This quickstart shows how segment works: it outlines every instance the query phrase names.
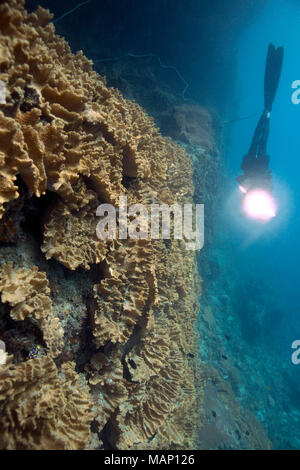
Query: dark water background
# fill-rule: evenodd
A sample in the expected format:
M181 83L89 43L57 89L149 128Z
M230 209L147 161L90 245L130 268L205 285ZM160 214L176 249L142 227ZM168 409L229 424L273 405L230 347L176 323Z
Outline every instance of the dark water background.
M300 367L291 364L291 343L300 337L300 294L299 271L300 262L299 241L300 216L299 203L300 141L299 137L300 105L291 104L292 82L300 78L300 4L295 0L136 0L91 0L60 20L62 15L78 5L74 0L27 1L28 10L40 4L55 13L57 33L66 38L74 52L81 49L95 64L96 70L107 75L109 84L123 88L129 97L135 98L158 121L172 100L175 104L193 101L210 109L217 118L219 141L224 170L220 209L214 216L216 227L216 236L211 248L214 257L219 257L220 272L229 282L230 304L235 324L231 329L236 341L245 351L244 364L240 364L241 388L237 393L241 402L249 406L263 425L276 448L299 448L300 406ZM265 59L269 41L285 47L283 72L273 109L268 149L275 182L275 192L279 205L278 217L266 225L251 223L240 216L235 178L239 172L241 158L247 150L263 104L263 80ZM145 91L156 80L161 93L156 95ZM263 389L271 391L273 407L266 405ZM217 281L214 286L216 297L224 295ZM219 325L227 327L228 313L226 318L219 317ZM235 356L234 345L228 351ZM252 118L240 119L254 114Z

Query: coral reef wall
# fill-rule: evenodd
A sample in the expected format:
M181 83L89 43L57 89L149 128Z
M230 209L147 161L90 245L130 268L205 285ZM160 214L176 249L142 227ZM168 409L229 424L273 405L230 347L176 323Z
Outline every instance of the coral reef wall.
M1 386L0 391L0 449L71 449L94 448L146 449L195 449L198 426L201 420L202 397L197 358L198 341L195 326L200 286L194 253L186 250L184 241L139 239L102 241L96 238L96 208L101 203L118 204L119 195L127 196L129 203L190 204L193 198L192 165L188 154L170 139L162 136L140 106L124 99L118 90L106 87L105 80L93 71L92 64L82 53L72 54L67 43L56 35L49 12L41 8L28 15L22 0L0 1L0 80L4 90L0 106L0 287L2 303L0 307L0 336L6 344L9 356L6 364L0 365ZM79 291L67 299L72 283ZM28 351L36 344L40 345L38 350ZM80 342L83 335L85 348Z

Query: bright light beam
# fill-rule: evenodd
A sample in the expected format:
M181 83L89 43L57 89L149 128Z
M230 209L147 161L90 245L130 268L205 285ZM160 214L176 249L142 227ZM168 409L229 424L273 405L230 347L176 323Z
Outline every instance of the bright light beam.
M261 189L253 189L248 192L245 196L242 204L244 213L251 218L266 222L275 217L276 216L277 208L274 200L271 195L267 192Z

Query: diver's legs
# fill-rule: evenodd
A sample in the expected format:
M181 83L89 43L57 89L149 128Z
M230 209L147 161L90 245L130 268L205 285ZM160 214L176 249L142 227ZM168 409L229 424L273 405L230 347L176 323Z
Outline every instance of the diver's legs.
M269 44L268 52L265 71L264 90L265 106L264 111L257 125L250 148L248 153L257 156L264 156L266 151L266 147L269 131L269 113L270 113L280 77L283 57L283 47L275 48L273 44Z
M264 88L264 100L265 110L269 112L271 111L274 99L277 89L281 73L284 52L283 47L278 47L276 50L273 44L269 44L268 52L265 71Z
M256 127L251 144L249 149L248 154L253 156L256 157L260 144L261 139L264 134L265 122L266 119L270 120L266 117L266 116L265 112L261 117Z
M264 120L261 132L261 134L258 146L257 155L258 159L263 158L266 156L266 150L267 142L269 134L269 130L270 122L269 116L266 116L265 120Z

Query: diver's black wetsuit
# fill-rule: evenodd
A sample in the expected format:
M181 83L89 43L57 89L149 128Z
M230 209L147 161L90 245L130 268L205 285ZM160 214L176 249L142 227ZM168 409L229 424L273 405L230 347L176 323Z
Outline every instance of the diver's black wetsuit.
M265 73L264 90L264 110L255 130L254 134L248 153L244 156L241 167L244 173L244 174L238 177L238 180L242 185L245 180L251 180L255 185L255 179L259 180L263 180L271 185L271 172L268 167L269 163L269 158L266 154L266 149L269 131L270 114L277 89L281 72L283 56L283 49L281 46L276 50L273 44L269 44Z

